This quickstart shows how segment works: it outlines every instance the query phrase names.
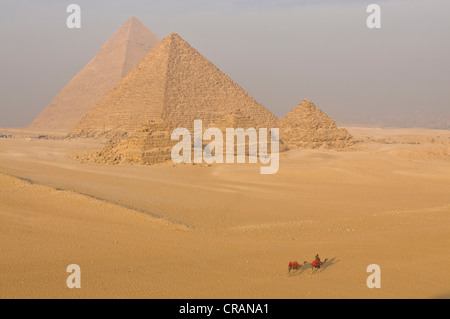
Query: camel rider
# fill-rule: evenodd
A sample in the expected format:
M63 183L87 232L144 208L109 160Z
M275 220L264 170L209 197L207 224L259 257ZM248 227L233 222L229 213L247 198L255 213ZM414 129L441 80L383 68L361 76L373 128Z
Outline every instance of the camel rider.
M323 261L322 263L318 254L315 256L315 260L312 262L312 266L319 268L321 267L319 266L323 264Z

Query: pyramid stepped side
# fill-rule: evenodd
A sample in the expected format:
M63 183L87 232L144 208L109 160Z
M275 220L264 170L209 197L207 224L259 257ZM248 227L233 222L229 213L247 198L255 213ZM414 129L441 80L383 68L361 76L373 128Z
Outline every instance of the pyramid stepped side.
M257 150L259 150L259 139L261 136L259 132L259 128L267 128L267 134L266 138L267 144L267 152L270 156L271 148L271 138L270 127L260 127L256 119L251 115L245 114L238 110L224 116L217 121L212 123L211 127L219 128L222 132L224 139L224 154L226 154L225 135L226 137L226 128L242 128L245 130L249 128L255 128L257 135L257 140L255 144ZM245 154L249 156L250 140L246 136L245 145ZM284 141L280 139L279 142L279 152L283 152L286 151ZM237 154L238 142L236 137L235 142L234 154Z
M231 112L239 109L246 114L251 114L259 126L270 127L277 127L278 119L249 95L229 78L176 34L171 34L150 52L98 105L81 120L71 134L81 136L105 136L114 138L132 134L140 129L146 121L163 119L172 126L192 129L194 119L202 119L205 126Z
M192 129L194 119L202 119L204 126L210 126L214 122L226 115L238 111L245 115L251 115L255 122L242 124L244 128L251 127L255 124L259 127L278 127L278 120L274 115L255 100L232 80L176 34L172 34L171 49L171 54L169 59L168 74L166 85L165 106L162 117L167 121L171 121L176 127L182 126Z
M167 162L171 161L171 152L174 145L180 141L171 141L171 133L176 127L169 124L163 120L150 120L139 131L132 135L117 141L113 141L99 152L95 152L86 156L80 156L79 159L101 163L114 164L142 164L146 165ZM222 131L223 141L223 150L224 160L227 153L226 146L226 128L246 128L251 127L257 129L257 125L252 116L242 114L238 111L226 115L217 122L212 123L211 127L218 128ZM249 156L249 139L246 137L245 146L245 155ZM267 151L270 156L271 145L270 144L270 136L267 136ZM191 159L193 163L193 152L194 146L191 134ZM233 154L237 154L238 142L235 137L235 145ZM203 140L203 149L211 142ZM208 128L203 127L203 132ZM212 153L215 154L215 149Z
M258 124L254 117L248 114L244 114L239 110L233 111L216 119L216 121L211 123L211 127L215 127L221 129L222 132L226 132L226 128L241 128L245 129L250 128L254 128L259 129Z
M250 115L245 115L239 110L228 113L215 121L217 122L212 122L210 126L221 130L223 138L223 153L225 157L228 154L226 144L226 128L232 128L236 129L241 128L245 130L249 128L255 128L258 133L258 125L256 120ZM234 139L234 143L233 155L237 154L238 148L243 146L245 151L245 155L248 157L251 143L250 144L250 139L246 137L245 140L240 143L236 137ZM258 146L258 140L253 146ZM207 140L206 144L209 142Z
M286 142L289 148L327 148L342 149L354 145L354 141L351 135L346 129L338 128L334 120L328 116L311 102L306 99L281 120L280 137Z
M93 59L81 70L77 73L44 110L30 125L29 129L38 131L59 132L69 132L110 90L114 88L127 73L161 40L135 18L130 18L102 47Z
M78 159L101 163L114 164L144 164L146 165L166 162L171 159L171 149L178 142L170 140L171 129L168 124L161 120L153 120L148 122L137 132L133 135L121 140L110 143L99 152L92 153L86 156L79 156Z
M164 105L164 99L166 83L167 63L169 57L170 43L166 41L162 41L134 68L130 71L126 77L83 118L71 132L71 135L87 137L99 137L106 136L113 138L121 136L139 131L143 124L149 121L154 120L161 119L162 110Z

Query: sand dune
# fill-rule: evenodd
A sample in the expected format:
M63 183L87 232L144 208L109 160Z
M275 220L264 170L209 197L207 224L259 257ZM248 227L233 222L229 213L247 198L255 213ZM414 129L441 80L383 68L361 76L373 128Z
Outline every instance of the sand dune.
M151 166L116 166L81 162L72 158L81 152L93 152L105 146L101 141L81 140L28 140L18 131L15 139L0 140L0 297L40 297L233 298L431 298L449 295L450 276L447 270L450 259L450 165L446 158L427 157L422 159L420 153L438 146L431 139L445 139L449 132L402 130L378 133L375 129L348 128L356 140L360 140L358 150L350 152L299 149L281 154L279 172L274 175L259 175L259 165L222 164L213 166L160 164ZM311 261L317 253L331 261L317 273L312 273L308 267L288 276L288 261ZM82 289L73 290L66 288L66 267L73 263L79 264L82 272ZM382 268L382 289L366 288L366 267L374 262ZM383 143L376 139L398 140L400 136L420 136L421 144ZM402 154L404 147L418 156L414 160Z

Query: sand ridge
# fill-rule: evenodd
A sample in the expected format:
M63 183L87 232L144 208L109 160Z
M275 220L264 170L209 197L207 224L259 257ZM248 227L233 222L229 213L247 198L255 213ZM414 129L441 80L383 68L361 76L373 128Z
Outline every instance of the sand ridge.
M359 150L345 152L323 149L291 150L281 155L279 172L272 176L260 176L257 166L247 165L188 166L156 165L113 166L73 160L73 155L84 149L102 149L102 144L92 139L28 140L18 134L14 140L0 140L0 172L31 180L35 185L1 174L0 193L0 297L38 297L97 298L101 297L168 298L431 298L448 296L450 278L445 266L449 263L449 205L450 173L447 159L410 160L397 156L394 149L406 147L418 154L434 144L385 144L376 142L379 136L396 139L388 130L375 134L369 129L350 129L357 140L369 137ZM310 262L317 253L331 262L317 274L306 268L291 275L287 272L288 261ZM82 289L75 291L67 288L65 267L72 263L80 264L82 271ZM366 267L374 262L382 268L382 289L366 288ZM139 211L146 211L194 226L186 231L173 224L159 225L153 217ZM420 134L425 142L438 135L444 137L443 132L400 130L401 135Z
M450 296L450 275L447 270L450 259L450 156L450 135L448 131L362 128L338 128L334 120L306 99L280 121L177 34L170 34L161 41L135 18L131 18L116 33L85 68L79 72L29 128L50 132L63 132L71 135L30 136L29 130L4 130L16 136L0 141L0 298L430 298ZM170 159L170 132L178 126L191 130L196 119L203 119L203 127L280 128L282 151L278 173L262 176L258 164L175 165ZM77 263L82 269L82 288L70 290L66 285L66 266ZM366 284L369 264L379 264L382 270L382 289L369 289ZM316 254L329 261L318 271L313 271L309 265ZM294 273L287 272L288 262L305 260L307 266Z

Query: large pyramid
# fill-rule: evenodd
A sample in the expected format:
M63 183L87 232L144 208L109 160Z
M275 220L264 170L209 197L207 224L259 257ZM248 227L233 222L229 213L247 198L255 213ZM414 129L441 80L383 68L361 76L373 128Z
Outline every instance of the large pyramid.
M346 148L353 145L354 141L349 132L345 129L337 127L335 121L314 105L311 101L305 99L283 118L280 123L280 138L286 142L289 148L330 148L339 149Z
M83 118L71 132L72 136L96 136L119 137L132 134L141 129L144 124L150 121L162 120L171 127L184 127L191 130L195 119L203 119L203 128L208 127L234 112L239 112L246 115L251 115L251 120L248 127L256 126L269 128L278 127L278 119L266 109L185 41L178 34L171 34L164 39L104 98Z
M29 129L38 131L59 132L69 132L109 91L115 87L126 74L154 47L160 42L159 38L136 18L132 17L125 22L103 46L93 59L80 71L70 81L36 119L30 124Z

